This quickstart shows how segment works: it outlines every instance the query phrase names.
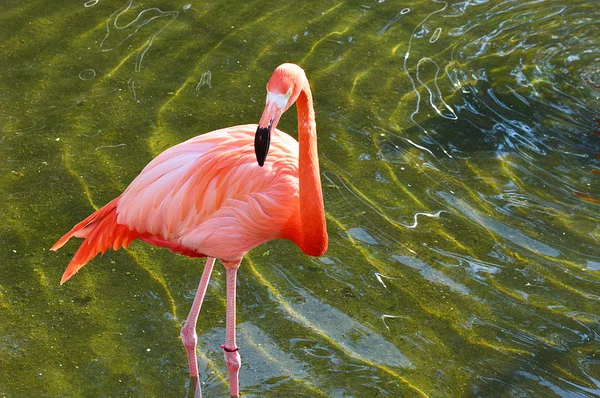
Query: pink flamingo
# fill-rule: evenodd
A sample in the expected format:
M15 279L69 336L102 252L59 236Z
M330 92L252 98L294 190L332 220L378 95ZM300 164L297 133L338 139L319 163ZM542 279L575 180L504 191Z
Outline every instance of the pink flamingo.
M196 355L196 323L215 260L220 259L226 270L226 340L222 347L229 376L231 397L238 397L240 360L235 332L236 276L243 256L251 249L265 242L280 238L292 240L306 255L321 256L326 251L328 242L318 160L316 127L311 90L304 71L295 64L284 64L276 68L267 85L266 105L259 124L235 126L200 135L166 150L150 162L121 195L76 225L50 249L57 250L72 237L85 238L63 274L61 285L99 253L103 253L110 248L128 247L133 240L138 239L192 257L208 257L189 315L180 334L187 353L190 374L196 389L195 396L201 396ZM299 142L276 128L281 115L296 102ZM264 163L270 146L270 162Z

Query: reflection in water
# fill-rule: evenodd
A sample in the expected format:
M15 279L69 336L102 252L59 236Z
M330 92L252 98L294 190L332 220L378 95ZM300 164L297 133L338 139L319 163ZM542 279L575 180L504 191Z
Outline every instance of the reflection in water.
M239 323L237 329L237 336L240 346L247 347L243 353L245 358L249 358L241 365L245 368L240 374L240 382L256 393L260 391L267 392L273 387L285 380L290 379L310 384L310 377L302 358L296 358L270 340L268 333L249 322ZM220 367L219 363L223 354L220 346L225 332L225 328L215 328L198 336L199 340L209 350L207 358L200 358L199 368L201 372L201 377L207 377L211 378L215 375L226 380L227 376ZM205 390L204 395L221 395L227 391L214 392Z
M465 286L455 281L418 259L413 257L402 256L396 255L392 255L392 257L401 263L417 270L418 270L422 277L427 280L436 283L442 284L447 286L452 290L458 293L467 294L469 293L469 289Z
M157 8L150 8L140 11L136 18L125 24L119 27L119 20L132 9L133 0L131 0L122 8L114 12L106 22L106 34L99 45L100 49L105 52L112 51L127 42L143 28L150 23L154 29L149 32L145 41L136 57L135 70L139 72L145 55L152 45L155 38L169 26L179 15L179 11L172 11L164 12ZM163 18L169 19L165 23L153 22Z
M347 231L349 235L353 238L365 243L370 244L377 244L378 242L367 232L362 228L352 228Z
M546 256L555 257L559 256L560 252L545 244L527 236L515 229L482 214L476 211L464 201L453 196L445 192L439 192L438 195L451 205L451 206L476 223L499 235L507 241L532 251Z
M122 253L108 253L71 286L57 287L66 258L48 256L46 250L67 227L119 193L154 155L177 142L216 128L253 121L261 111L265 77L282 61L301 62L315 87L323 186L331 241L326 256L309 262L285 241L252 251L240 270L239 309L244 391L256 396L600 396L599 328L600 240L598 111L600 107L599 6L587 0L503 1L375 1L358 4L338 2L201 2L174 4L106 0L48 6L38 1L6 3L0 16L0 54L6 62L0 64L0 186L5 198L0 207L6 222L0 226L0 321L0 396L95 396L99 390L115 396L170 396L186 394L185 363L177 335L181 318L187 313L200 272L199 263L139 244ZM221 350L224 280L217 277L210 286L198 331L205 369L203 381L207 397L226 393ZM292 117L281 128L296 131Z
M365 327L342 312L315 299L307 292L296 288L296 293L300 294L303 299L301 303L290 304L291 309L298 313L302 322L317 327L342 350L351 357L368 363L396 367L411 367L410 363L406 357L400 353L396 347L384 339L378 334Z

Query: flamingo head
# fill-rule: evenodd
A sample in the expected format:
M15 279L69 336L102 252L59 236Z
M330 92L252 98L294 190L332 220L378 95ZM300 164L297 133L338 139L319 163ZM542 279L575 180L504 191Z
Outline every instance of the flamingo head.
M275 129L283 113L294 104L308 81L302 68L294 64L287 63L279 66L275 70L267 85L267 92L266 105L259 123L255 138L255 151L258 163L262 167L265 161L269 148L271 131Z

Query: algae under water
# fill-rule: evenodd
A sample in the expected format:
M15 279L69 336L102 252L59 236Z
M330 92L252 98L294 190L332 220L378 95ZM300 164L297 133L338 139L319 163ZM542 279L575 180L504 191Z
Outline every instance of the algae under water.
M0 396L182 396L189 392L186 354L178 338L205 263L141 243L95 259L62 287L59 278L78 244L72 243L56 254L47 249L74 224L119 194L153 157L175 143L224 126L258 122L264 103L264 86L275 65L295 61L306 70L314 92L330 246L324 258L306 258L291 242L275 241L251 251L240 268L238 294L239 345L242 354L241 389L244 396L600 396L600 295L600 214L598 113L600 94L600 8L597 1L317 1L292 2L150 1L103 0L52 2L8 0L0 3L0 211L4 221L0 225ZM200 369L205 397L227 395L226 371L219 346L224 340L224 278L217 266L198 323ZM295 136L296 116L289 111L279 126Z

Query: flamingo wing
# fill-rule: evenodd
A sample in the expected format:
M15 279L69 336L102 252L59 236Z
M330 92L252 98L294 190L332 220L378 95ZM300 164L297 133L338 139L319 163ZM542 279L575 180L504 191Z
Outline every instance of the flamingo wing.
M122 194L117 205L117 223L137 232L145 241L169 247L176 247L227 261L237 259L254 247L269 240L293 235L298 219L299 202L298 183L298 143L290 136L277 130L273 134L269 160L263 168L258 166L254 152L254 137L257 125L242 125L219 130L196 137L170 148L151 161Z

